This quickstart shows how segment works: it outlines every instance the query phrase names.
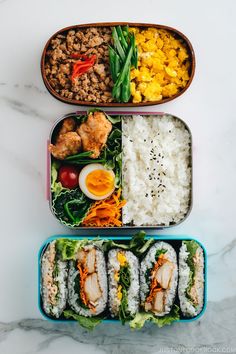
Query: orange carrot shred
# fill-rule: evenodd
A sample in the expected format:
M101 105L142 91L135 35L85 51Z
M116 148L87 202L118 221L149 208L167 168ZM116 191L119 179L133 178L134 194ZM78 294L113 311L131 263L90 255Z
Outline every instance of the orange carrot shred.
M121 193L121 189L114 193L109 197L104 200L99 201L95 202L88 213L83 221L82 225L85 226L99 226L97 227L104 226L122 226L122 221L120 220L121 216L121 208L126 204L126 200L120 200Z
M153 277L151 282L149 295L148 296L145 301L151 303L156 293L162 290L162 288L155 278ZM166 260L163 256L163 254L161 254L158 258L158 259L155 264L152 270L151 275L152 276L154 276L154 274L160 266L162 266L166 261Z

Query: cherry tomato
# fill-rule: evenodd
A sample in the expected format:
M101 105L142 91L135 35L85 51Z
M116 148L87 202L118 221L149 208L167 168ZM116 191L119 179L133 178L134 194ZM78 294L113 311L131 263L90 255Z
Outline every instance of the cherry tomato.
M66 188L72 189L77 187L78 185L78 178L79 174L78 169L72 166L62 166L59 170L59 182L61 182L62 186Z

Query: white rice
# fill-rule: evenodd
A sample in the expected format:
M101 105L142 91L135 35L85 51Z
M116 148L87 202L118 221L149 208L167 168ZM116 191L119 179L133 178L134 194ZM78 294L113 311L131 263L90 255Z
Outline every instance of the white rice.
M108 265L109 293L109 307L112 317L116 317L118 314L121 301L117 298L118 283L115 279L115 273L120 271L120 264L117 258L117 253L120 252L124 253L130 268L130 278L131 276L130 286L128 290L128 310L131 316L134 316L138 310L139 306L139 263L138 259L131 251L127 251L120 249L114 249L109 251L108 256L108 260L107 267Z
M189 253L185 244L183 242L179 254L179 279L178 292L180 303L180 307L182 312L184 316L189 317L194 317L198 315L201 311L203 307L204 301L204 257L202 247L201 249L200 245L196 252L199 260L199 266L196 270L195 278L197 293L197 295L200 301L198 306L195 307L191 302L186 296L186 290L188 286L190 273L190 269L187 263Z
M190 165L191 141L190 134L185 125L180 120L169 115L157 116L139 116L126 116L122 121L122 189L123 197L127 200L127 204L123 208L123 223L137 226L160 225L168 225L180 222L186 215L190 207L191 169Z
M163 241L159 241L154 244L150 249L145 257L141 263L140 274L140 289L141 305L144 306L145 300L148 295L150 290L150 285L148 281L147 283L146 276L146 271L152 269L156 261L155 257L157 250L163 249L167 250L164 257L174 264L174 268L170 282L169 289L165 290L164 311L163 313L157 314L155 313L156 316L162 316L169 313L171 309L175 299L177 285L178 277L177 260L176 253L173 247L169 244Z
M96 316L104 311L106 307L107 301L107 276L105 260L103 252L99 249L95 247L96 253L96 257L95 270L98 277L98 281L102 295L95 303L95 311L91 311L90 309L85 309L78 304L77 301L80 295L76 293L74 289L75 282L74 281L79 272L75 268L75 262L70 260L69 270L68 285L69 293L68 300L69 304L74 311L78 314L88 317ZM82 248L86 251L90 250L95 246L89 245Z
M43 308L46 314L53 316L57 318L59 317L66 306L68 292L67 287L67 278L68 274L67 263L56 258L56 248L55 250L56 241L52 241L48 246L46 250L43 255L41 262L41 272L42 276L41 283L41 291L43 304ZM49 300L50 292L51 294L52 290L51 284L54 283L57 287L57 297L56 304L52 305ZM56 265L58 269L58 276L53 276L53 272Z

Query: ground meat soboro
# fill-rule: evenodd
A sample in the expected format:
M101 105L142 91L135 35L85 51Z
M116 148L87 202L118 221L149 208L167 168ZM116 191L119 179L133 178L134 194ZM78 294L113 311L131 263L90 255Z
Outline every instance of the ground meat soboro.
M88 28L83 28L69 31L64 34L59 34L52 40L46 53L45 64L46 76L52 88L61 96L65 98L81 101L98 102L111 102L112 98L111 91L113 84L109 68L109 60L108 45L111 45L111 29L108 27L92 27ZM84 54L89 56L95 54L96 56L96 63L87 72L72 80L71 77L74 63L78 60L71 57L72 53Z

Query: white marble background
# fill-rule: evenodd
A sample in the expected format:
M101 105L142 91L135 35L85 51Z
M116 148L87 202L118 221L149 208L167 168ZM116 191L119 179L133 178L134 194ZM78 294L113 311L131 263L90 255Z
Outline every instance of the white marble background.
M236 69L235 20L236 2L232 0L219 1L155 0L84 1L78 0L0 0L0 113L1 198L0 211L1 219L0 316L0 354L66 353L104 353L211 352L236 352L235 328L236 324L236 267L235 186L236 152L235 95ZM52 123L62 115L72 111L76 108L59 102L49 95L42 82L39 65L41 53L46 40L57 30L70 24L121 20L167 24L177 28L185 33L192 42L196 52L197 65L195 78L189 90L176 101L150 109L172 113L185 120L192 130L194 145L194 204L192 212L187 221L165 233L193 235L204 243L209 253L209 305L205 316L199 321L189 324L178 324L162 329L148 327L137 333L131 333L128 328L117 325L102 325L92 333L72 325L54 325L43 320L37 308L37 253L40 246L47 237L56 234L71 233L57 222L50 213L45 197L46 163L46 142Z

